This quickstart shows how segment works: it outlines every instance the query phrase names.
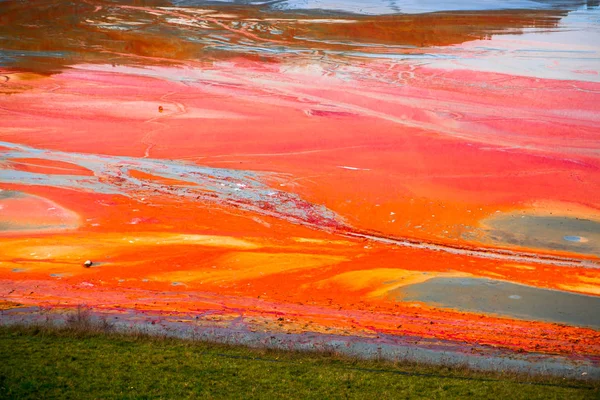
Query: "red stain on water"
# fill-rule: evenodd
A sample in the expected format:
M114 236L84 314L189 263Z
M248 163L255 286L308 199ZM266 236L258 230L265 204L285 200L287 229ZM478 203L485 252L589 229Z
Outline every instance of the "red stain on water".
M92 171L75 164L52 160L29 158L11 158L10 162L7 166L8 168L21 171L46 174L69 175L85 175L89 176L93 175Z

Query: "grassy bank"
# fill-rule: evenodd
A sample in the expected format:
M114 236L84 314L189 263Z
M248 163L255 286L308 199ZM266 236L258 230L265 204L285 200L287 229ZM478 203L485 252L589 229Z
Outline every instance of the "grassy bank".
M108 327L91 327L76 321L75 325L63 329L31 327L0 327L0 397L13 399L28 398L106 398L266 398L358 398L362 399L411 398L462 398L469 397L503 399L587 399L600 398L600 386L596 383L537 378L474 372L470 370L345 359L330 355L249 349L250 348L106 332Z

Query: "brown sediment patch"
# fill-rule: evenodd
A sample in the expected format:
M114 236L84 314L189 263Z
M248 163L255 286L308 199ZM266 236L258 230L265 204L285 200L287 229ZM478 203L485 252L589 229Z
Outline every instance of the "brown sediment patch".
M293 35L310 38L325 45L336 40L352 45L357 45L361 43L377 43L387 45L405 45L421 47L454 45L472 40L489 39L492 33L502 29L530 27L549 28L555 27L561 14L555 11L521 11L507 11L485 12L476 11L466 12L439 12L423 14L386 15L370 17L352 16L352 23L318 23L320 20L311 20L311 23L304 23L299 19L300 24L294 26Z
M46 77L45 75L36 73L28 72L14 72L10 73L4 73L5 79L7 81L17 82L22 81L31 81L41 79Z
M4 50L20 52L14 66L21 70L46 74L58 72L69 65L80 63L132 63L170 64L194 59L212 60L239 56L238 46L249 46L245 57L276 61L277 56L268 52L257 53L257 45L268 46L272 44L296 49L309 47L316 49L339 51L358 49L368 44L371 52L387 52L386 46L392 45L422 47L455 45L469 41L489 38L493 34L507 29L516 35L526 28L554 28L567 12L558 10L439 12L409 15L405 14L370 16L340 14L335 17L278 12L259 6L210 6L210 10L187 7L157 7L171 4L167 2L145 2L144 6L123 5L102 1L70 5L54 0L32 6L26 2L3 1L3 23L0 27ZM214 46L225 38L227 45Z

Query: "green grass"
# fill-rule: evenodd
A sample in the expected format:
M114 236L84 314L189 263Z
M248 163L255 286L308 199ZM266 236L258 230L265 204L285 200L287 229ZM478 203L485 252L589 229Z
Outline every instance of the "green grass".
M250 349L246 347L218 345L208 343L105 332L108 328L94 329L76 323L66 329L43 327L0 327L0 398L23 399L75 398L129 399L164 398L254 398L317 399L340 398L377 399L419 398L434 399L445 398L538 399L600 399L600 385L596 383L524 376L475 372L470 370L347 359L325 354Z

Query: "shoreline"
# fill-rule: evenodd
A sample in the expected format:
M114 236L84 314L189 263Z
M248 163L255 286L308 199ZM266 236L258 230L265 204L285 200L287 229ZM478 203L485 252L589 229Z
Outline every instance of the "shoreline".
M310 353L324 353L365 360L382 360L391 362L424 364L437 367L464 368L474 371L501 373L506 372L545 377L560 377L569 379L600 380L600 367L593 356L582 356L570 357L538 353L515 352L504 349L495 349L491 346L419 338L380 334L376 337L363 337L352 335L328 334L316 332L293 333L289 332L262 331L244 322L233 323L226 327L200 320L191 314L187 316L125 310L118 314L85 308L60 308L20 307L0 311L0 326L35 327L59 329L79 324L85 327L110 326L109 332L126 335L142 335L230 345L240 345L248 348L305 352Z

